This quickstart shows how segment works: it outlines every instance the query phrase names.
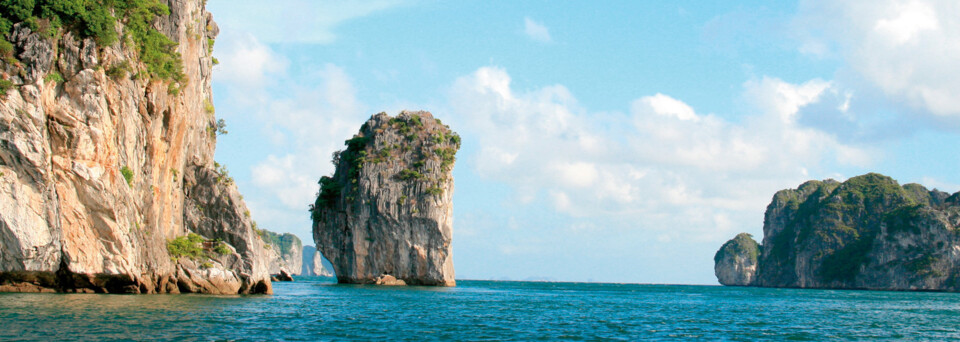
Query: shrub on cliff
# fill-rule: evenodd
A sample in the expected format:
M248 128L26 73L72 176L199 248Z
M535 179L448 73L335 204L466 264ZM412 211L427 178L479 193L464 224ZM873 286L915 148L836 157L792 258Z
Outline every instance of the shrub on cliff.
M177 259L182 257L186 257L194 260L198 260L205 257L203 246L204 238L194 233L190 233L187 235L178 237L167 242L167 246L168 252L172 259Z
M134 175L134 173L129 167L125 166L123 166L120 170L121 173L128 185L128 186L132 187L132 183Z
M171 259L175 260L184 257L197 261L205 259L212 258L216 255L226 255L233 252L222 240L208 240L197 234L191 232L185 236L181 236L168 241L167 245L167 249ZM205 242L209 244L210 251L204 247Z
M11 32L15 23L26 22L34 31L45 32L55 32L61 28L75 32L80 38L92 38L100 45L106 46L114 44L120 36L117 30L118 21L124 25L124 37L133 42L150 78L158 80L171 80L177 82L185 82L185 77L182 71L182 61L180 55L175 51L178 44L154 28L152 24L156 17L170 15L169 8L158 0L2 0L0 4L0 46L10 44L6 39ZM51 37L56 34L44 34Z

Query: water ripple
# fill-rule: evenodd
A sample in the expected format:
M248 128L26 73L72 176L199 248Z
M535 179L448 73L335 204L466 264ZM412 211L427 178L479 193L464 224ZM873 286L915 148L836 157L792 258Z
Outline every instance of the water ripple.
M463 281L455 288L338 286L322 278L302 278L293 283L276 283L274 296L143 295L139 296L72 294L0 294L0 340L67 340L250 341L273 340L293 341L379 339L444 341L449 340L633 340L639 338L658 340L692 339L753 340L824 340L902 339L937 340L960 338L960 294L740 288L703 286Z

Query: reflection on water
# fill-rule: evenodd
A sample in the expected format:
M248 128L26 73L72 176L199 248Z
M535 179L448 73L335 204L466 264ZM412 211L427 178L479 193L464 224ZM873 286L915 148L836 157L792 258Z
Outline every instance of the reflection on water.
M948 293L918 293L737 288L720 287L614 284L459 281L456 288L414 287L376 287L333 284L330 278L300 277L294 283L274 283L275 296L41 294L0 294L0 340L289 340L401 338L418 340L537 339L629 339L637 337L727 339L734 337L750 339L868 339L883 338L960 339L960 295Z

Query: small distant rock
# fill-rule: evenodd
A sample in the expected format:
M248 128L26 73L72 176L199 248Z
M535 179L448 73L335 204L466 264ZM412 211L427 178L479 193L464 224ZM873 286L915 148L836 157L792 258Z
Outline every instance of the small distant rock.
M284 269L281 269L279 274L272 275L271 278L272 281L294 281L293 277Z
M375 279L375 285L396 286L404 286L407 284L401 279L397 279L391 275L383 275Z
M727 242L719 249L715 255L715 274L722 285L733 286L749 286L753 280L756 273L760 248L757 242L753 239L751 235L746 233L742 233Z

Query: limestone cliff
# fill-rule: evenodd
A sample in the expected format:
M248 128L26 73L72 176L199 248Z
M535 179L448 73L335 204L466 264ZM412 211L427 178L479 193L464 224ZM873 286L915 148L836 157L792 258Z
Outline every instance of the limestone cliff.
M756 269L758 260L759 248L758 244L753 240L751 235L746 233L741 233L723 245L715 255L715 274L721 284L731 286L747 286L752 282Z
M328 266L329 264L323 258L319 251L315 251L313 254L312 263L312 272L314 276L332 277L336 276L332 273L331 268L333 266Z
M302 266L302 258L303 246L301 241L297 236L290 233L286 233L280 234L266 230L260 229L259 234L262 239L270 248L268 269L270 274L279 274L282 269L293 275L297 275L301 274Z
M337 170L332 177L321 177L321 191L311 208L314 238L320 252L331 262L339 283L368 283L455 286L452 256L452 199L454 188L452 172L461 138L427 112L401 112L396 118L383 113L374 115L363 125L358 134L346 142L347 149L335 154L333 160Z
M271 293L264 245L251 228L245 204L229 177L213 161L217 127L211 100L212 44L219 30L201 0L117 2L107 8L102 1L74 8L71 1L50 8L52 1L23 1L17 12L4 7L0 27L15 23L0 43L0 211L0 291L42 291L150 293ZM30 17L18 23L18 16L43 15L54 17ZM73 11L88 11L81 18Z
M841 183L831 180L806 182L797 189L777 192L767 209L764 226L764 236L755 277L749 285L771 287L829 288L896 290L931 290L960 291L960 192L952 195L915 184L900 185L891 178L877 174L866 174Z
M323 258L313 245L307 245L303 247L302 260L302 271L300 275L309 276L319 276L332 277L333 275L324 265Z

